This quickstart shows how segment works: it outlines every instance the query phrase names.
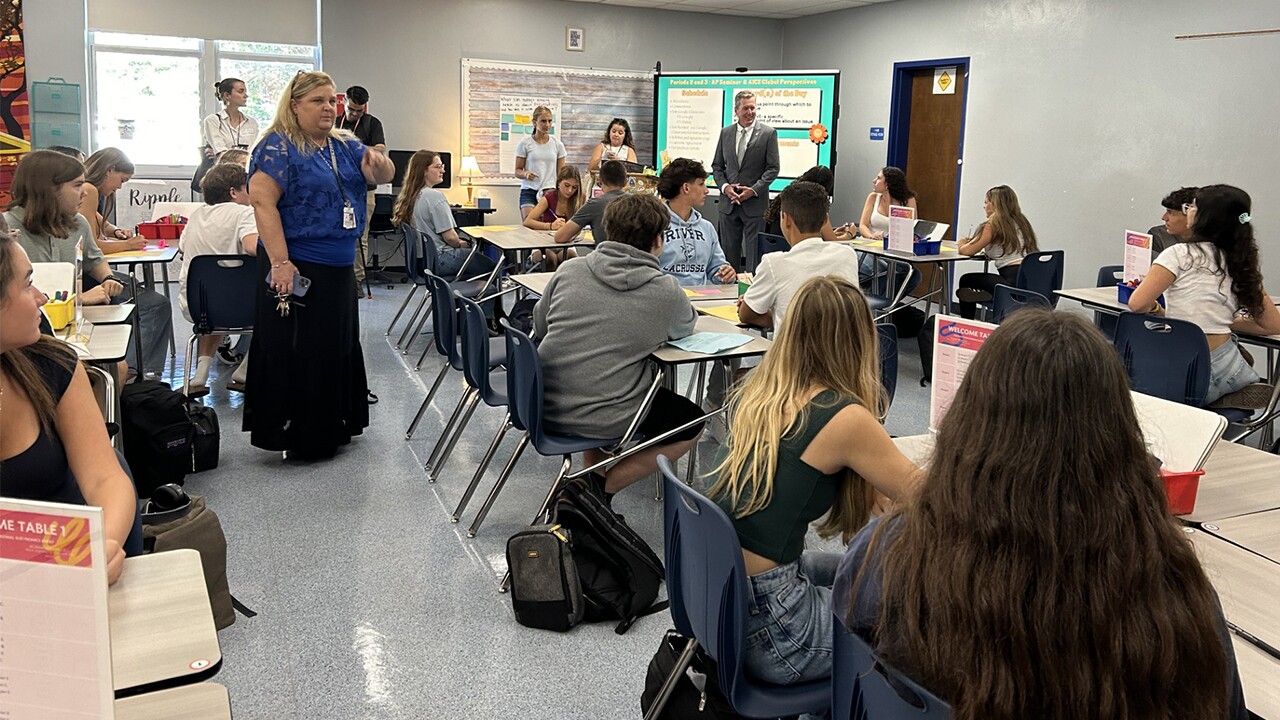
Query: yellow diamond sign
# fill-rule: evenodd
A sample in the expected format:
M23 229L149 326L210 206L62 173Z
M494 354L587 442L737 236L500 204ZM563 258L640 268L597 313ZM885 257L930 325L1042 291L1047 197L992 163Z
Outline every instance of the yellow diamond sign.
M934 79L933 94L955 94L955 83L958 67L940 67L934 69Z
M938 81L940 88L945 91L949 86L952 82L949 74L944 71L941 75Z

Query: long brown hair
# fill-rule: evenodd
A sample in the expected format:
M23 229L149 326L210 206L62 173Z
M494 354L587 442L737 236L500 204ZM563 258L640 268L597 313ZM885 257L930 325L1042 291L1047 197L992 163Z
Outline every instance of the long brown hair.
M437 152L428 150L418 150L411 157L404 175L404 183L395 205L393 215L393 222L397 224L413 224L413 210L419 194L426 186L426 173L428 168L441 155Z
M42 335L34 344L0 353L0 367L13 385L28 398L43 428L47 431L52 430L57 411L56 404L36 365L35 358L41 357L49 359L69 370L75 367L76 357L70 348L58 340ZM2 216L0 216L0 262L0 311L5 311L9 293L14 283L25 282L25 278L18 277L14 271L15 259L19 251L18 243L10 236Z
M1029 254L1039 251L1036 236L1029 221L1022 212L1015 192L1008 186L1002 185L991 188L986 195L987 200L991 203L993 211L987 222L991 225L992 233L991 244L1007 253L1016 253Z
M583 187L580 172L576 166L571 164L565 164L557 173L555 189L557 196L557 203L555 214L561 217L570 218L585 202L586 191ZM561 181L572 179L578 184L578 190L569 198L565 198L560 195L559 185Z
M99 189L109 171L118 171L130 176L134 175L136 171L135 166L122 150L114 147L106 147L95 152L88 157L85 162L85 176L87 182ZM115 208L115 194L106 197L101 214L105 218L109 217Z
M863 293L855 286L839 276L818 276L804 283L791 303L775 340L760 364L729 400L732 417L728 455L716 470L718 479L708 492L708 497L727 496L740 518L765 508L772 500L779 449L785 435L802 433L807 421L807 410L814 386L834 390L840 398L855 401L882 418L886 402L880 379L878 335ZM866 523L870 512L870 486L864 479L847 469L833 508L817 529L824 538L840 533L846 540Z
M11 210L20 206L23 210L23 226L29 234L66 238L77 228L77 212L68 213L60 207L57 192L58 186L75 180L85 174L84 166L75 158L51 150L36 150L25 156L18 164L11 186L11 200L7 208Z
M878 628L878 652L950 703L956 720L1035 718L1225 718L1228 705L1225 652L1216 631L1218 612L1214 593L1185 535L1170 514L1154 461L1147 452L1131 399L1126 374L1113 348L1097 330L1076 315L1026 309L1008 318L978 352L938 433L936 447L917 493L873 541L871 551L883 558L883 607Z

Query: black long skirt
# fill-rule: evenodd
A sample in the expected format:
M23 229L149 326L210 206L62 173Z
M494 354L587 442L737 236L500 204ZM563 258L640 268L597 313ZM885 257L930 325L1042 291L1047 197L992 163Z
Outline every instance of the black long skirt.
M295 298L289 315L282 318L266 279L270 271L270 260L264 251L257 255L257 273L262 279L256 305L256 320L248 362L243 430L251 433L251 445L267 450L286 451L299 459L328 458L368 426L367 380L360 342L354 272L350 265L339 267L294 260L297 271L312 282L304 298Z

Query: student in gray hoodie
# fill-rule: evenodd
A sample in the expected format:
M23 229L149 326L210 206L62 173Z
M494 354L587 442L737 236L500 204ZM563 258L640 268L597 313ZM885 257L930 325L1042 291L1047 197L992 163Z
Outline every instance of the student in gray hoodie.
M670 224L665 233L665 244L659 260L663 272L675 277L682 286L692 286L731 283L736 281L736 274L732 265L727 262L714 226L696 210L704 205L708 192L705 186L707 174L703 165L698 161L685 158L677 158L663 168L658 181L657 192L667 203L670 213Z
M697 313L675 279L660 272L658 261L668 220L668 209L652 195L634 194L618 198L607 207L603 218L610 240L599 243L590 255L565 262L556 272L533 311L535 334L541 338L539 353L543 367L545 419L549 430L594 438L621 437L639 409L655 375L648 356L668 341L692 334ZM692 448L702 430L701 423L672 437L669 441L616 463L605 475L593 478L608 496L657 471L656 457L663 453L674 461ZM659 389L639 431L650 438L700 417L696 404L665 388ZM601 451L588 451L583 461L591 466L607 458Z

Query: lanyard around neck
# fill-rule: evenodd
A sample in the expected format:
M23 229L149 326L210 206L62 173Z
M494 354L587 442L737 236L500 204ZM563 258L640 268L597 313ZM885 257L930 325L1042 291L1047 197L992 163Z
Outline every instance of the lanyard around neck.
M339 190L345 206L350 207L351 203L347 198L336 163L336 155L331 138L327 138L327 147L329 151L329 158L331 167Z

